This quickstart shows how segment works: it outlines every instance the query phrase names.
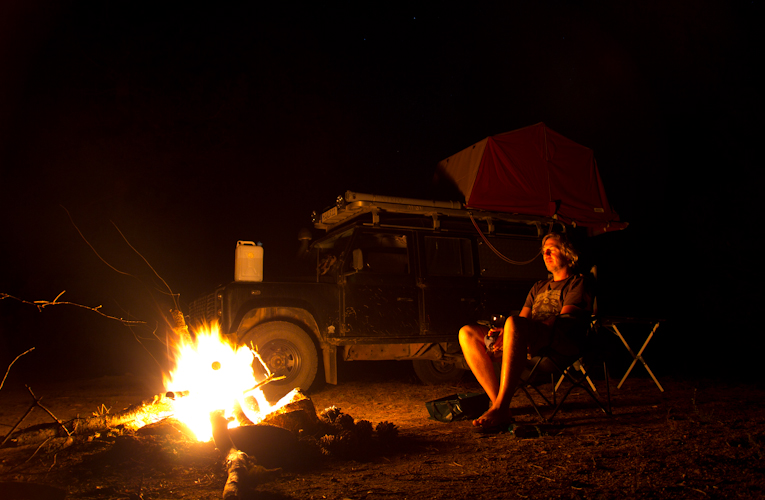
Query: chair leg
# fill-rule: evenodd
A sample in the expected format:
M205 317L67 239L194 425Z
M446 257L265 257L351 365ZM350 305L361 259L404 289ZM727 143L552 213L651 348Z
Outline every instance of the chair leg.
M555 406L556 402L556 392L557 388L554 384L554 374L551 374L551 379L552 395L553 403Z
M570 386L553 411L546 419L551 420L556 414L568 396L575 387L579 387L585 390L591 398L605 414L611 416L610 405L610 397L608 403L608 409L601 403L597 396L583 380L578 382L569 375Z
M606 396L605 407L598 396L598 392L589 376L580 362L562 371L554 361L550 360L556 367L557 371L561 374L559 380L555 384L555 374L551 374L552 394L552 404L537 387L529 383L534 377L541 360L539 359L525 378L521 380L517 388L522 390L541 420L545 422L553 419L574 388L578 387L584 390L605 414L612 416L609 375L606 363L604 361L604 371L606 387ZM544 416L526 386L533 388L542 399L547 406L553 407L552 414ZM564 379L568 379L570 385L562 396L558 398L557 391Z
M552 413L547 417L547 421L553 419L556 414L573 389L575 387L579 387L586 391L591 398L605 414L611 416L610 397L610 389L607 384L607 408L602 404L595 391L591 389L592 382L589 378L586 373L582 371L582 375L579 377L574 377L569 370L562 370L558 367L559 372L569 381L571 385L555 407ZM606 372L606 382L608 385L608 378ZM608 370L607 368L604 362L604 369Z
M593 391L597 393L597 390L594 384L587 373L586 372L584 365L579 361L578 360L576 367L576 368L580 370L586 379Z
M585 376L590 386L594 392L597 392L597 388L587 374L583 364L580 359L572 365L575 369L581 371ZM554 387L554 390L557 391L560 386L565 378L567 372L568 373L571 368L569 366L559 378L557 382Z
M541 412L538 406L531 395L526 388L524 382L520 383L519 387L524 393L537 414L542 422L546 422L547 420ZM549 401L540 393L540 394L547 404L549 405Z
M546 422L547 420L541 412L539 407L534 400L531 394L527 388L529 386L540 396L546 405L553 406L545 395L536 387L529 382L533 380L536 373L537 368L542 360L542 358L538 359L525 378L521 378L515 392L519 389L521 389L539 417L541 421ZM553 399L555 399L555 395L553 392Z
M607 404L607 415L612 417L612 411L610 393L610 387L609 374L605 360L603 363L604 369L604 373L606 386Z

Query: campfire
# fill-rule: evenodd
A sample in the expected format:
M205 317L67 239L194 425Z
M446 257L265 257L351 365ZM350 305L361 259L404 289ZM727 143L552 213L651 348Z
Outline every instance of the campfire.
M213 436L210 414L222 411L229 428L234 428L245 423L258 424L265 416L279 408L279 404L271 406L260 388L266 380L256 380L252 366L257 359L268 372L257 353L251 347L234 345L221 337L217 324L197 331L193 339L188 335L182 335L176 350L175 367L165 378L165 387L172 400L173 417L182 422L191 430L199 441L208 442Z
M74 443L100 442L116 447L119 442L144 442L156 447L164 443L187 443L195 449L208 449L211 441L222 457L227 478L223 491L223 499L240 498L243 490L249 491L257 485L258 475L288 468L295 470L317 462L324 456L343 459L367 456L389 448L397 436L398 428L390 422L381 422L374 426L368 420L356 420L333 405L318 413L311 400L296 388L273 405L267 400L260 388L275 380L252 346L238 346L226 340L215 325L200 329L192 335L182 323L174 329L178 340L173 347L173 367L164 378L164 392L118 413L99 412L88 418L79 418L65 422L55 417L29 389L33 400L29 410L6 435L0 447L36 447L31 456L35 456L44 445L52 454L67 448L76 453ZM26 429L17 429L34 407L40 407L49 413L55 424ZM263 374L256 368L263 365Z

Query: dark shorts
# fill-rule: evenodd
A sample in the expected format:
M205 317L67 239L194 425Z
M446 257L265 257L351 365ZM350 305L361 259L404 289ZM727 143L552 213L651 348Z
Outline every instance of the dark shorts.
M584 320L578 318L564 317L558 317L552 327L540 322L524 318L516 318L516 320L523 323L528 335L525 342L529 353L532 357L537 355L543 349L548 348L564 356L576 356L581 350L587 331L588 323ZM490 339L486 338L486 344L490 344Z

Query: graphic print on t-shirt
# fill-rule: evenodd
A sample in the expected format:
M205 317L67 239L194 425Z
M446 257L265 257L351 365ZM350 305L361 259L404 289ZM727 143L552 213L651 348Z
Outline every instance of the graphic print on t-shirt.
M535 298L532 310L532 319L536 321L544 321L559 314L560 310L562 309L561 298L561 290L545 290L544 292L540 292Z

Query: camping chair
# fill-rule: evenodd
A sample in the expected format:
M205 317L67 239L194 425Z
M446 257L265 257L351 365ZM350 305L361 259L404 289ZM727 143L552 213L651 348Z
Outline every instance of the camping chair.
M565 356L551 350L543 349L539 355L529 360L527 368L522 375L518 388L523 392L541 420L546 421L552 420L558 412L565 401L575 388L580 388L588 395L605 414L611 416L610 388L608 370L604 360L603 365L606 389L605 402L601 402L597 389L585 369L585 360L593 354L591 350L586 350L577 356ZM540 390L541 378L549 374L552 390L550 399ZM547 407L553 408L549 415L544 415L542 409L534 399L530 391L532 390L541 397ZM560 386L565 383L569 384L562 396L558 394Z
M593 313L587 326L581 344L580 352L575 355L565 355L557 352L550 348L542 349L539 354L530 360L521 378L518 388L524 393L541 420L545 421L552 420L575 387L585 391L603 412L611 417L610 386L607 365L604 359L603 364L604 376L606 386L605 405L598 396L597 388L587 373L585 367L593 358L604 358L600 348L597 308L597 302L595 296L595 289L597 270L594 265L586 279L593 294ZM540 377L543 373L550 376L552 391L552 402L538 388ZM544 416L539 406L534 400L528 389L534 390L543 400L548 407L553 407L553 411L548 416ZM570 386L558 401L558 389L565 382Z

